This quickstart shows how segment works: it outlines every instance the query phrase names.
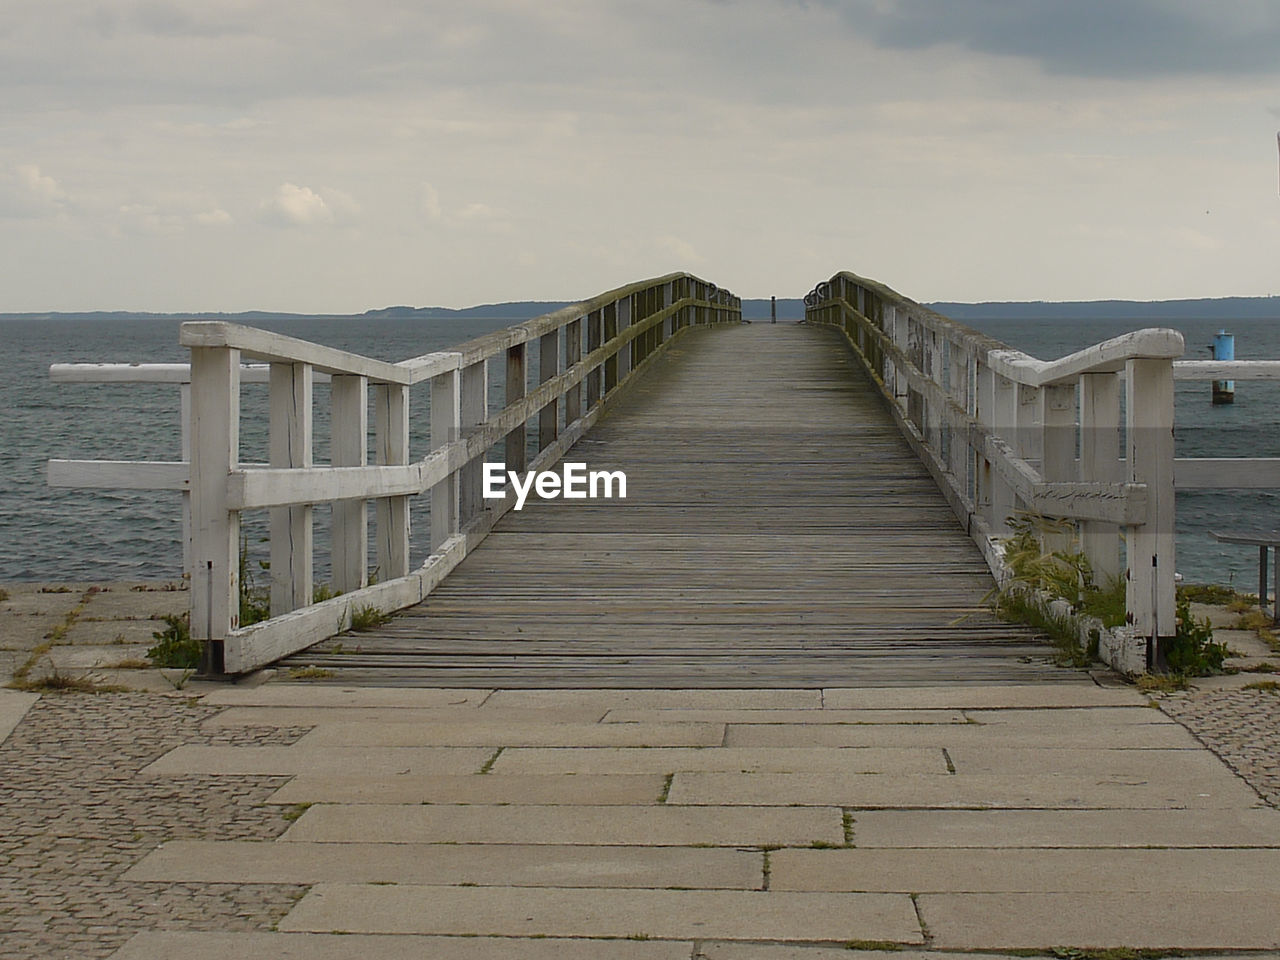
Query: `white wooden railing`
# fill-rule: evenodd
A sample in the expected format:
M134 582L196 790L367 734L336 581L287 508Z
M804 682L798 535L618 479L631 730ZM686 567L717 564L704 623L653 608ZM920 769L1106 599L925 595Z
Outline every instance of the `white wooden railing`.
M557 461L591 426L621 385L691 325L740 321L742 301L727 291L684 272L636 283L443 351L392 363L220 320L183 323L179 342L191 351L191 364L57 364L50 371L58 382L171 383L180 386L184 459L175 462L49 461L50 484L182 491L184 503L184 569L191 579L191 635L206 642L205 671L242 674L348 628L353 612L367 605L385 612L417 603L460 562L515 500L482 500L482 464L491 447L503 442L508 470L544 469ZM239 625L240 512L270 509L270 619L247 626ZM265 380L269 385L269 464L240 462L241 384ZM313 604L313 504L332 503L331 558L334 598ZM327 376L331 401L331 458L326 466L313 462L312 385ZM410 386L430 381L430 453L423 459L410 459ZM430 492L430 556L414 570L410 563L409 498ZM505 364L505 407L488 410L489 361ZM375 551L379 582L369 584L368 500L375 501ZM368 390L373 387L375 464L369 464ZM527 359L531 343L538 351L538 381L531 384ZM536 424L536 450L527 443Z
M934 312L873 281L840 272L810 295L807 320L839 325L889 402L893 415L1002 584L1009 577L999 540L1010 534L1009 520L1020 511L1072 521L1078 526L1081 548L1100 579L1124 573L1128 627L1100 638L1100 655L1121 669L1138 673L1151 663L1159 640L1175 633L1173 360L1183 353L1183 338L1174 330L1156 329L1127 334L1055 361L1043 362ZM1127 395L1122 423L1121 389Z

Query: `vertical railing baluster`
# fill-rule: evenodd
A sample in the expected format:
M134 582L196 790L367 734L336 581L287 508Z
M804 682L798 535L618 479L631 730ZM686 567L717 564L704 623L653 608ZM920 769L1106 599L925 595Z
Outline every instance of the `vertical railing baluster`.
M526 368L527 342L522 342L509 347L506 352L505 365L505 405L509 406L524 398L527 390L527 372ZM523 473L527 463L527 421L521 420L517 427L507 434L505 441L505 462L507 470L515 470Z
M544 383L556 377L562 370L560 364L560 331L556 329L539 337L539 384ZM539 414L539 450L544 450L553 445L558 436L559 422L558 398L554 398L542 408ZM572 402L576 397L578 387L573 387L566 396L566 425L576 418L577 414L569 409ZM571 337L566 327L566 346L571 348L568 342ZM571 325L581 323L574 320Z
M614 386L626 380L634 366L644 359L643 345L634 340L620 346L616 354L614 380ZM633 313L640 310L640 305L643 301L643 293L622 298L616 304L614 335L621 335L631 325Z
M407 576L410 569L410 533L409 496L377 498L375 515L377 573L381 582ZM409 463L409 388L404 384L378 383L374 390L376 462L382 465L404 465Z
M582 317L569 322L564 328L564 368L568 369L580 362L582 354ZM570 387L563 399L565 411L564 417L566 428L582 416L582 404L583 384L580 382ZM559 360L558 350L555 359Z
M312 425L313 370L308 363L271 363L269 375L269 463L274 468L310 468L313 462ZM270 610L273 618L311 603L313 586L313 507L309 503L270 509Z
M331 398L331 465L336 466L366 466L368 457L368 382L366 376L346 375L333 375L330 382ZM367 585L368 543L367 501L356 499L333 502L332 511L332 567L333 589L339 593L351 592Z
M455 369L434 376L431 380L430 421L430 448L434 451L447 446L461 436L461 372ZM433 553L459 531L459 476L456 469L431 488L430 514L431 524L430 546Z
M603 339L603 313L600 309L590 312L587 318L587 351L589 355L601 347ZM589 372L587 380L586 401L587 412L593 410L598 404L602 395L603 374L604 366L599 364Z
M1081 431L1079 477L1083 481L1116 483L1123 481L1124 465L1120 457L1121 377L1115 373L1084 374L1080 380ZM1084 521L1082 525L1081 540L1083 550L1099 584L1104 586L1122 574L1119 529L1118 525L1101 521Z
M460 388L461 436L470 437L487 419L488 360L481 360L462 368ZM483 456L477 456L459 470L459 518L460 528L465 528L467 524L481 513L485 506L482 492Z
M1041 390L1042 419L1042 452L1041 473L1047 482L1066 482L1076 479L1076 451L1078 431L1078 415L1077 384L1073 383L1048 385ZM1046 532L1044 546L1049 551L1074 551L1077 547L1070 532L1058 533Z

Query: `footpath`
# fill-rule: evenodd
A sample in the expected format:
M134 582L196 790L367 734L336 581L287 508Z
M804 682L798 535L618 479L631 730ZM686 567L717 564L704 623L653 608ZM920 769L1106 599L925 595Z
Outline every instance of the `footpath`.
M226 685L161 679L160 692L0 694L0 958L271 958L663 960L831 960L895 950L912 959L959 953L1122 959L1139 950L1274 955L1280 946L1280 694L1237 681L1157 698L1106 677L1063 671L1064 682L1029 685L780 690L567 690L366 689L296 682ZM83 607L64 637L104 598L77 595Z

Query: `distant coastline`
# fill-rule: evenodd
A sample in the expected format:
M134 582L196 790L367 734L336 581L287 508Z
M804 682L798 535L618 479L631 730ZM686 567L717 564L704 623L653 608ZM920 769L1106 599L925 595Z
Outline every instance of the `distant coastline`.
M1204 319L1221 320L1280 319L1280 296L1260 297L1233 297L1144 301L1117 300L1053 301L935 302L924 305L958 321L987 320L1175 320ZM281 319L338 319L421 320L467 318L505 319L515 322L539 316L571 305L574 301L517 301L479 305L463 308L394 306L368 310L358 314L304 314L268 311L171 313L116 311L0 313L0 322L18 320L143 320L172 321L216 319L245 323ZM769 298L743 299L744 319L768 319L772 312ZM803 301L798 298L778 298L777 315L785 320L803 317Z

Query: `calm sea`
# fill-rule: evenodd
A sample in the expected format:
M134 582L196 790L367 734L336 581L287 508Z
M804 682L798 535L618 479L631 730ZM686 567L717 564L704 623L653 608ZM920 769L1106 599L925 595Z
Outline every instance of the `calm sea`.
M177 320L0 320L4 357L0 377L0 580L175 578L181 575L179 500L177 494L103 490L60 490L47 487L45 462L51 458L180 460L177 388L172 386L53 385L47 371L53 362L186 361L177 343ZM1209 531L1248 525L1280 526L1280 494L1268 492L1186 492L1178 496L1178 567L1187 580L1256 586L1256 550L1216 544ZM1235 405L1212 407L1207 383L1179 383L1177 390L1177 442L1179 456L1280 456L1280 383L1237 382ZM316 319L267 320L256 325L387 360L398 360L451 346L508 324L511 320ZM1054 358L1135 328L1133 321L994 321L971 324L1039 358ZM1253 320L1225 324L1236 336L1236 358L1280 358L1280 321ZM245 386L242 460L265 460L265 386ZM1175 326L1187 337L1187 358L1208 358L1207 344L1224 323L1212 319L1142 324ZM265 552L265 512L246 516L244 538L252 572ZM424 555L425 498L414 498L415 561ZM326 403L316 403L316 459L327 461ZM323 547L327 511L317 507L317 547ZM414 435L410 447L415 458L426 453L426 436ZM416 387L410 404L422 411L429 387ZM323 549L317 550L317 577L324 578ZM491 401L500 399L500 385L493 383Z

